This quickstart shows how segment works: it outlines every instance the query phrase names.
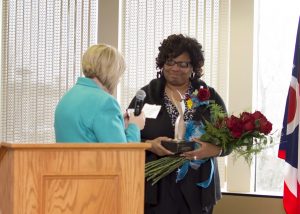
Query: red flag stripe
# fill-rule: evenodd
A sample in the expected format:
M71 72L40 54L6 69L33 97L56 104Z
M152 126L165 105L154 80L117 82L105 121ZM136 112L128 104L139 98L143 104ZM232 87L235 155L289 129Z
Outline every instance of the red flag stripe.
M285 160L286 158L286 151L284 150L279 150L278 155L278 157Z
M291 192L285 182L284 184L284 193L283 202L285 210L287 214L299 214L300 212L300 198L296 196ZM298 195L300 194L300 187L299 183L297 183L297 187Z

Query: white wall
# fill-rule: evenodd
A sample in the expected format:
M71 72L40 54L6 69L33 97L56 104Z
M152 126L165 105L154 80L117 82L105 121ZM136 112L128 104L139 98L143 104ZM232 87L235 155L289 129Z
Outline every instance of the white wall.
M230 41L230 60L229 97L229 105L228 107L230 112L238 112L241 110L251 110L252 106L252 82L253 60L253 40L254 32L253 34L254 25L253 21L254 17L254 0L231 0L231 18Z
M247 110L252 110L252 84L253 80L252 76L253 70L253 40L254 32L253 34L254 26L254 0L231 0L231 17L230 42L229 77L229 98L228 109L229 113L238 113ZM227 177L227 190L231 192L248 192L252 190L251 175L249 166L241 159L235 160L232 156L228 158Z
M99 0L98 6L99 10L98 15L98 43L106 43L111 45L115 47L118 47L118 38L119 24L118 26L119 20L119 0Z

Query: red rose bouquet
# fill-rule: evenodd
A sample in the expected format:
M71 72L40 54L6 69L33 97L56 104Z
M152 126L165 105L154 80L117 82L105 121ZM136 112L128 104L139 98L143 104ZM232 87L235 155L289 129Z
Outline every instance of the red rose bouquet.
M272 138L268 136L272 129L272 123L268 121L266 117L259 111L255 111L254 113L242 112L238 117L233 115L228 117L222 110L220 106L216 104L210 104L211 109L212 119L211 121L205 121L204 129L205 133L201 135L200 140L205 142L209 142L219 146L225 151L229 149L234 151L238 157L242 156L250 165L253 155L258 153L262 150L267 147L269 142L272 143Z
M223 111L221 106L213 103L208 105L211 115L210 121L205 120L201 126L201 133L203 133L199 138L201 141L211 143L221 147L223 151L234 151L237 157L243 157L250 165L253 155L258 153L268 146L269 142L272 143L272 138L268 136L272 129L272 125L262 113L258 111L252 113L246 112L242 112L238 117L233 115L229 116ZM177 177L177 181L181 180L185 174L181 175L183 167L186 174L187 170L187 166L194 160L189 160L184 157L178 156L168 156L146 163L145 175L148 180L152 180L152 184L154 184L173 171L179 168ZM203 97L208 97L204 90L198 90L203 92ZM192 98L187 98L191 100L193 106L196 102L192 102ZM198 98L200 101L200 96L198 92Z

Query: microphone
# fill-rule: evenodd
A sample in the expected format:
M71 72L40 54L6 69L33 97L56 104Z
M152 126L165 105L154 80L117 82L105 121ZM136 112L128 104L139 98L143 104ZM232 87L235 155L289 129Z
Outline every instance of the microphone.
M134 108L134 116L136 116L140 115L141 112L143 107L143 103L146 96L146 95L145 91L142 90L138 90L135 97L136 98Z

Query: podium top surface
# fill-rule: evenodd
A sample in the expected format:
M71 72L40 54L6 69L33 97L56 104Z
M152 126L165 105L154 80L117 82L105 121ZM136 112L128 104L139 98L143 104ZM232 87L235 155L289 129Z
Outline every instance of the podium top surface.
M31 142L25 143L17 143L1 142L0 144L0 148L15 149L52 149L56 148L75 149L144 149L151 148L151 144L147 143L35 143Z

